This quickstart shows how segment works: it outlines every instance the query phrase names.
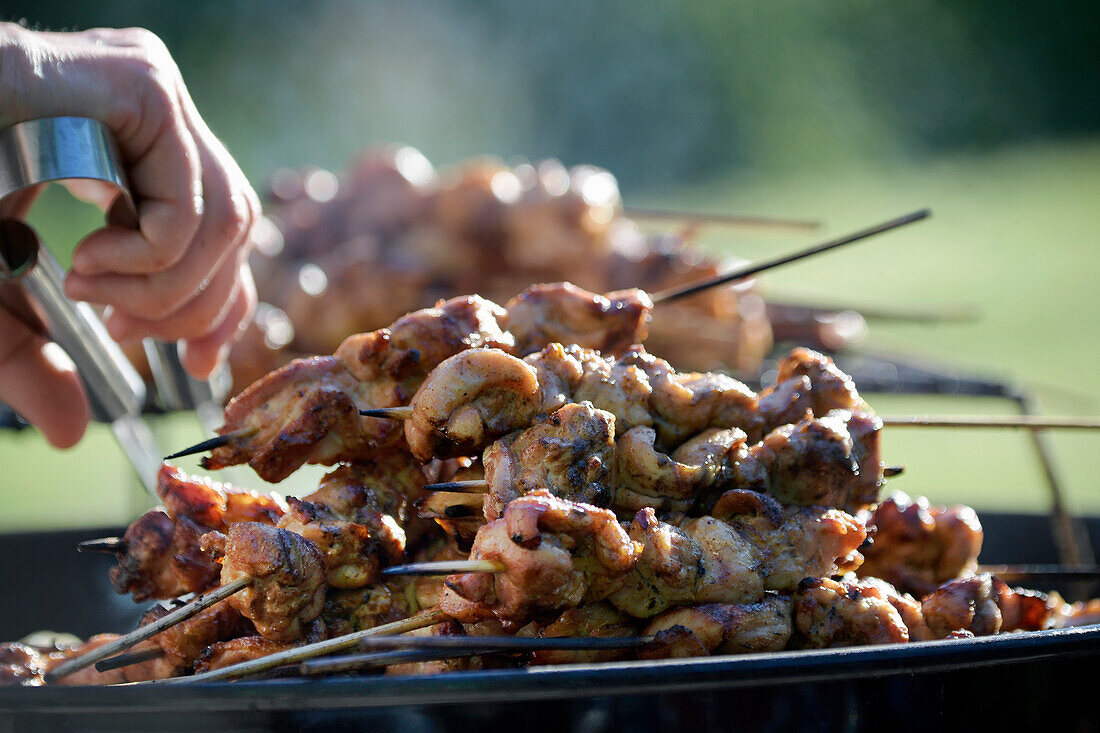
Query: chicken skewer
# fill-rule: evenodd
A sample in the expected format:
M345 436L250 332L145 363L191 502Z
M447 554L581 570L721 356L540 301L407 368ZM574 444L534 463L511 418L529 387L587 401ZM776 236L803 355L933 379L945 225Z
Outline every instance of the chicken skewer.
M379 386L375 369L357 367L355 358L348 352L353 350L348 341L337 350L337 356L311 365L325 374L324 379L334 382L335 389L330 390L324 399L332 416L326 419L328 423L323 429L319 424L315 430L330 432L334 424L347 424L342 433L351 436L352 442L362 442L364 437L368 445L385 439L377 434L377 427L363 437L356 436L356 428L363 429L363 423L356 425L349 421L346 407L330 401L350 390L358 397L369 397L378 390L371 390L371 394L361 394L362 390L353 389L352 383L357 372L362 372L359 376L375 376L375 387ZM767 269L792 262L851 243L924 218L930 214L927 210L923 210L790 255L754 267L744 268L691 286L660 294L659 299L669 300L681 298L712 287L746 278ZM226 424L223 428L223 442L217 438L203 442L202 447L194 447L172 454L177 457L214 448L215 456L220 449L232 446L237 441L251 438L261 431L261 426L235 427L234 424L245 418L247 412L263 407L275 396L263 391L250 388L232 402L226 411ZM322 458L321 463L326 457L315 457L303 455L303 446L295 446L294 455L275 458L257 464L254 456L248 460L262 477L272 480L280 480L304 460ZM605 317L615 321L622 321L624 314L630 322L644 324L648 310L653 304L645 294L638 291L635 304L630 309L603 309ZM217 460L207 461L209 467L215 468L241 460L224 456ZM389 400L400 399L394 389L398 385L386 383L383 379L382 387ZM351 446L337 445L330 447L337 452L329 460L345 454ZM615 343L601 343L592 343L592 348L615 350ZM545 339L541 344L534 344L535 349L551 340L575 342L587 345L581 339ZM303 364L296 370L302 372L297 381L303 378L314 379ZM621 343L620 348L642 340L632 335L626 341ZM517 324L517 314L509 312L509 320L514 329ZM516 345L524 351L524 338L516 336ZM285 366L280 372L287 378L294 379ZM427 366L428 370L440 362L428 359ZM372 400L375 404L373 409L384 409L385 405L379 404L377 400ZM349 395L345 404L356 402ZM466 340L465 346L476 345ZM373 347L372 354L377 354L377 347ZM305 449L312 451L312 446L306 445ZM268 466L273 461L281 465ZM601 326L601 333L607 326ZM508 346L502 341L500 345ZM360 349L360 357L364 352Z
M399 634L435 625L448 619L447 615L438 610L429 610L412 617L334 638L300 646L256 659L187 677L174 678L155 684L193 684L211 681L232 679L261 673L280 667L354 648L363 638L387 634Z
M99 647L83 655L70 660L46 673L45 678L47 682L56 682L101 660L114 656L163 631L236 594L252 584L252 578L240 577L206 594L202 595L158 620L140 628L114 641Z

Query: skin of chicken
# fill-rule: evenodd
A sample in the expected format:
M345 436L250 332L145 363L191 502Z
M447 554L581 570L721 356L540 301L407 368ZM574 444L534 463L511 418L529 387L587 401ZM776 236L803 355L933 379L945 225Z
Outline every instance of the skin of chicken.
M544 491L537 491L510 502L500 518L487 524L479 530L470 554L470 559L495 561L503 564L504 570L498 573L472 573L450 576L440 602L441 609L460 622L472 623L494 617L514 623L523 621L536 609L564 609L603 599L609 591L608 584L626 575L636 565L638 549L610 511L589 505L562 500Z
M239 488L198 476L189 476L177 468L164 463L158 473L156 491L170 517L176 518L182 516L188 517L200 525L221 531L230 524L238 522L257 522L274 525L286 511L286 505L276 497Z
M903 590L922 597L934 591L947 581L971 575L975 572L983 538L982 527L974 510L965 506L932 506L922 497L913 500L903 493L897 492L877 506L866 521L872 528L872 544L864 550L865 561L859 572L886 580Z
M543 488L558 497L602 507L610 506L612 500L616 453L614 416L587 403L580 404L570 403L528 428L511 434L493 443L484 453L482 462L488 487L484 505L484 517L490 521L498 518L509 501Z
M840 510L823 507L781 507L772 497L744 490L734 490L724 494L715 505L711 515L732 525L741 536L749 539L759 550L761 561L755 569L759 572L767 589L782 592L793 592L803 578L837 575L858 568L863 559L859 551L867 535L865 524Z
M218 566L199 548L199 538L209 530L184 516L174 520L161 510L154 509L141 516L130 525L124 535L125 549L117 554L117 564L108 572L113 588L120 594L131 593L135 601L174 598L186 593L202 591L214 585L220 572Z
M726 482L730 458L745 441L745 434L738 429L709 429L683 444L670 456L660 452L654 446L657 434L652 428L636 427L621 436L616 447L616 488L614 504L616 511L630 515L648 506L659 512L686 512L701 494Z
M934 638L945 638L957 631L965 631L977 636L986 636L1004 632L1022 630L1031 631L1047 628L1052 624L1055 605L1047 595L1038 592L1014 589L987 572L969 577L950 581L922 600L922 609L927 626Z
M601 295L586 291L568 282L532 286L507 303L507 328L515 335L518 353L525 354L537 351L550 342L574 344L610 355L616 355L645 340L653 302L643 290L631 289Z
M342 589L360 588L375 582L382 567L400 560L404 552L406 537L399 524L389 515L383 515L373 528L357 523L344 520L323 505L291 498L289 511L279 522L278 527L302 536L313 543L323 553L326 569L325 582L333 588Z
M275 483L282 480L306 463L329 465L342 460L353 461L360 457L370 457L372 448L393 443L400 438L400 427L391 421L360 417L359 407L395 406L402 403L402 394L395 387L384 400L370 384L359 381L334 357L313 357L295 360L252 385L233 399L226 408L219 434L242 433L228 444L215 449L202 462L203 468L216 469L247 462L263 480Z
M681 527L658 521L651 507L638 512L629 528L630 538L642 548L637 567L607 599L618 609L637 618L649 618L675 605L699 602L739 603L756 601L763 596L764 590L761 577L754 569L762 562L756 547L739 536L729 525L709 517L690 520Z
M806 578L800 583L795 595L795 626L799 646L815 648L887 644L909 642L909 631L901 616L881 587L855 581L837 581L827 578Z
M477 455L492 441L511 431L529 425L538 412L540 405L540 391L535 370L524 362L498 349L470 349L447 359L433 370L412 399L413 415L405 423L405 437L414 456L421 460L454 455Z
M306 627L320 615L325 597L325 557L314 543L292 532L255 523L239 523L230 526L226 534L215 532L202 536L201 547L222 561L221 581L223 585L242 577L249 578L252 583L228 599L229 604L252 622L261 636L276 642L292 642L298 640Z

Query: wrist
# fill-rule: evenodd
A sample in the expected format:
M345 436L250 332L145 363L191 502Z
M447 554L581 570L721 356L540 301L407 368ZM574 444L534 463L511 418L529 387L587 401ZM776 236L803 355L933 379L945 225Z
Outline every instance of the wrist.
M34 33L16 23L0 22L0 130L27 119L29 108L26 101L28 76L33 74L31 46L33 42Z

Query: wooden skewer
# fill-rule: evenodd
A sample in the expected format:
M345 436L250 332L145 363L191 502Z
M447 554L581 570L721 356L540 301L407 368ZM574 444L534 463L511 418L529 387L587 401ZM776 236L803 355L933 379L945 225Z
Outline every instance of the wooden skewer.
M903 416L901 417L881 417L884 426L899 427L913 427L988 428L998 428L1044 430L1048 429L1067 430L1093 430L1100 429L1100 419L1088 418L1018 416L963 416L955 417Z
M77 552L117 553L125 552L127 548L127 543L125 539L121 537L106 537L80 542L77 547Z
M473 656L490 653L492 651L472 647L464 650L403 650L378 652L332 657L303 662L298 667L298 673L303 676L310 676L342 673L401 664L425 662Z
M679 221L694 225L708 224L725 226L799 230L809 231L820 228L820 222L816 221L788 219L760 216L659 209L644 207L624 207L623 212L630 218L645 220L664 221Z
M369 409L359 411L360 416L388 419L402 420L411 418L413 413L413 408L410 406L400 406L396 407Z
M97 671L104 672L122 668L128 666L159 658L164 655L164 651L158 647L125 653L106 659L96 662L95 667Z
M193 600L180 608L116 640L68 661L45 674L44 678L46 682L54 682L106 658L114 656L147 639L169 628L190 618L201 611L221 601L253 583L252 577L241 577L208 593L198 596Z
M564 637L542 638L492 637L431 637L390 636L365 638L358 645L368 653L313 660L300 665L299 672L304 675L328 674L396 664L500 653L546 650L569 650L592 651L637 648L652 642L655 637Z
M885 466L883 469L883 478L889 478L894 477L902 474L905 469L905 465L894 465L892 466Z
M391 566L381 571L382 575L390 576L403 575L447 575L459 573L493 573L500 572L506 569L504 565L498 562L489 560L459 560L455 561L440 561L404 564Z
M165 456L165 460L170 460L215 449L228 444L238 439L252 435L255 431L251 429L242 429L211 438L172 454Z
M470 480L443 482L432 484L427 484L422 487L424 491L437 491L461 493L485 493L488 488L487 480L482 479Z
M1071 566L1063 565L982 565L978 570L982 572L988 572L1007 582L1043 580L1063 581L1090 580L1100 578L1100 566L1094 565Z
M592 637L526 637L504 636L408 636L394 637L369 637L358 644L362 651L400 649L463 649L475 646L479 648L500 651L573 650L607 650L643 646L654 641L654 636Z
M846 245L927 218L931 213L929 209L922 209L854 233L786 255L756 264L751 264L700 282L666 290L652 296L654 305L680 299L720 285L750 278L762 272Z
M306 660L354 648L362 639L370 636L403 633L435 625L449 619L445 613L437 609L402 620L323 641L305 645L219 669L190 676L159 681L151 684L193 684L210 681L232 679L260 673L286 665L297 664Z

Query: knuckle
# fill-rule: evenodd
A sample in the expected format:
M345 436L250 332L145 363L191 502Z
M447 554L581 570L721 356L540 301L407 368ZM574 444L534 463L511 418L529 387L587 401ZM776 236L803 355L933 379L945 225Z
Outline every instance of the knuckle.
M225 212L220 216L213 229L214 233L218 240L219 245L223 248L235 245L243 240L248 232L252 218L249 204L245 197L238 195L229 196Z

